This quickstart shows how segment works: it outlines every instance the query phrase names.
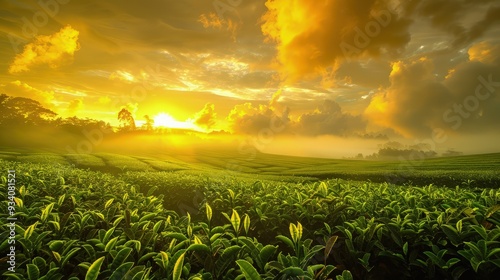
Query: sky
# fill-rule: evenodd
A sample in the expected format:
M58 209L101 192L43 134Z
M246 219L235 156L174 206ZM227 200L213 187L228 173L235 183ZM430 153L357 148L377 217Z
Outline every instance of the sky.
M327 149L352 150L351 143L359 143L358 147L374 147L385 141L399 141L410 144L424 142L439 150L454 149L468 153L500 152L500 0L187 0L183 1L165 0L131 1L107 0L28 0L22 1L2 0L0 4L0 93L33 98L63 117L77 116L104 120L118 126L117 115L122 107L130 110L140 126L149 115L159 124L208 132L222 130L235 135L245 135L265 144L262 151L286 153L287 148L301 143L309 148L294 149L301 155L322 154ZM285 139L270 143L270 138Z

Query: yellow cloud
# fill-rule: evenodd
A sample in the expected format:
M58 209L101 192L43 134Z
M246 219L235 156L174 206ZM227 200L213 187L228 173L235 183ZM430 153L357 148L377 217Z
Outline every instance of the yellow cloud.
M397 61L397 62L392 63L392 69L390 75L390 77L394 77L396 75L400 72L401 72L401 68L404 66L402 62L401 61Z
M208 129L214 126L216 122L216 119L217 115L215 112L215 108L214 104L210 103L207 103L202 110L195 114L194 121L195 124L201 127L207 128Z
M498 58L498 51L500 47L499 45L492 46L490 43L486 42L482 42L475 44L469 48L468 53L470 62L471 61L478 61L484 63L490 63L494 61L494 60Z
M249 134L258 133L264 129L274 129L274 132L281 132L289 122L289 108L285 107L281 112L277 110L279 103L279 99L283 91L279 90L274 93L268 104L261 104L255 107L252 103L246 102L248 103L238 104L233 107L226 119L229 123L230 129L232 132Z
M47 107L52 108L53 107L54 93L53 91L46 91L35 88L26 83L16 80L6 85L5 91L10 95L21 97L30 98L39 101L43 105Z
M56 33L48 36L44 35L37 36L32 43L27 44L24 48L23 52L17 55L9 68L9 73L17 73L30 71L32 67L45 64L52 68L56 68L71 60L74 54L79 48L78 38L79 32L68 25Z
M342 1L320 0L315 1L305 0L267 0L266 5L268 10L262 18L263 22L261 29L268 41L277 42L277 59L281 66L281 79L290 83L303 79L322 77L325 88L334 85L333 76L342 62L353 58L377 56L381 53L402 48L410 41L409 31L410 21L402 18L391 12L391 0L358 0Z
M375 122L376 120L379 124L386 125L387 121L383 118L382 117L388 110L388 101L386 100L385 99L383 95L377 95L372 98L372 99L369 105L366 110L367 115L368 114L381 114L379 118L375 118Z
M221 30L223 28L230 32L231 32L231 36L233 40L235 40L237 31L240 25L239 23L231 19L223 19L218 16L214 13L207 14L209 15L204 14L200 15L199 19L197 20L202 24L204 28L212 28Z
M123 81L129 83L133 82L136 80L134 76L130 73L125 71L119 70L110 74L109 79L112 80L118 80Z
M83 100L79 99L73 99L69 104L67 108L67 114L69 115L73 115L77 114L80 110L82 110L84 106L83 104Z
M204 14L200 15L199 19L198 21L202 23L203 27L206 28L212 27L214 28L221 29L223 25L224 21L224 20L219 18L215 13L211 13L207 15Z
M281 89L279 90L273 94L273 95L269 104L269 107L273 109L275 109L280 98L282 93L282 91Z
M382 127L390 128L404 137L427 136L435 128L440 126L442 122L442 114L445 110L452 96L449 91L441 82L437 80L434 74L434 64L428 58L420 58L407 61L399 61L392 64L392 70L390 76L391 85L386 88L381 88L372 98L369 105L365 110L364 115L373 123Z
M343 112L341 107L336 101L326 99L322 105L312 112L302 114L293 125L294 130L299 134L308 135L334 135L349 136L364 132L366 127L366 121L359 115L353 115Z

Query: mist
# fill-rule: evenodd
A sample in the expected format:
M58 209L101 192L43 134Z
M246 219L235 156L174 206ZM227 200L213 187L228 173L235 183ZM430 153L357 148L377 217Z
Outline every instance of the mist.
M355 137L322 136L314 137L292 136L282 136L273 138L266 141L257 142L259 150L264 153L306 157L335 158L352 158L357 157L359 153L364 156L371 155L378 152L383 144L390 142L397 142L404 146L410 147L415 145L422 144L427 147L423 150L436 152L439 157L448 151L453 151L465 154L473 154L494 153L500 151L500 132L498 133L489 133L485 138L485 134L477 135L445 135L441 138L428 138L416 139L394 138L385 140L381 139L366 139ZM489 138L489 142L484 140Z

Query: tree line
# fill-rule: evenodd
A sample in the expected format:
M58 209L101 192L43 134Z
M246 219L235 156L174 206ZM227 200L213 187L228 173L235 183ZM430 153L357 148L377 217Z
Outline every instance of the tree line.
M10 96L3 93L0 96L0 127L18 128L37 127L46 127L59 128L65 131L70 132L79 133L83 129L92 129L96 128L108 131L124 131L122 132L141 130L153 130L153 121L148 115L144 116L146 123L140 127L136 126L135 121L131 112L123 107L116 116L121 125L115 129L107 122L89 118L80 118L75 116L63 118L53 111L45 107L39 102L30 98Z

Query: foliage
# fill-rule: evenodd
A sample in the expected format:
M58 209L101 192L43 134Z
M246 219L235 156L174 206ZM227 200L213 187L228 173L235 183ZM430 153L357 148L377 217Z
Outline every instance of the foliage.
M466 185L448 188L431 185L418 186L336 180L307 183L260 181L228 176L213 178L188 173L150 172L123 172L118 176L60 165L0 161L0 170L16 169L16 272L9 273L5 262L0 265L4 279L424 279L493 279L500 271L500 191L492 188L475 188ZM6 213L0 214L0 251L7 249ZM6 191L0 194L1 207L6 208L8 201ZM190 210L183 212L176 203L190 203ZM6 190L7 177L0 173L1 182ZM171 181L162 185L157 184L166 179Z
M131 112L125 108L123 108L119 111L118 115L118 119L122 125L122 127L126 130L135 130L136 128L135 121L133 117Z
M56 116L57 114L41 105L38 101L23 97L14 97L3 94L0 94L0 113L0 125L24 125L28 124L35 125L39 125L46 124L48 120Z

